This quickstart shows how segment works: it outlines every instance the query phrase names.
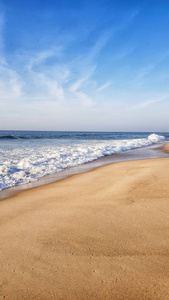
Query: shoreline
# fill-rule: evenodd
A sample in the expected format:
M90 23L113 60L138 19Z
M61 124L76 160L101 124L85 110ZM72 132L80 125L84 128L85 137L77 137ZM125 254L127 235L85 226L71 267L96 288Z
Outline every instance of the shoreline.
M1 248L0 265L1 269L0 282L0 296L9 300L45 299L72 300L79 299L102 300L106 299L127 300L169 300L169 285L168 274L169 270L168 251L169 221L168 217L169 201L169 188L168 184L169 172L169 157L143 160L120 162L103 166L86 173L78 174L57 182L23 191L5 201L1 201L0 220L0 242Z
M165 143L163 146L159 147L159 150L161 150L168 154L169 152L169 143Z
M151 159L156 158L169 157L169 151L168 147L169 143L162 142L160 147L157 143L150 146L138 148L131 150L115 154L102 157L90 162L63 170L61 172L50 174L40 178L36 181L11 187L0 191L0 201L7 199L15 195L24 190L31 189L40 186L47 185L51 183L57 182L66 178L68 178L73 175L88 172L97 168L114 163L119 162L125 161L129 161L145 159Z

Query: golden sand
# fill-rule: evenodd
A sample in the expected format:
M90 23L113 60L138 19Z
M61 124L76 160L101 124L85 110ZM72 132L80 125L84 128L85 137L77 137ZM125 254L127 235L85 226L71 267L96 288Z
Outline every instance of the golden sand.
M147 160L118 163L102 167L87 173L76 175L61 181L21 192L11 198L4 200L0 202L0 297L13 300L35 299L40 300L54 299L77 300L83 299L96 300L125 300L129 299L136 300L165 300L169 299L169 158Z

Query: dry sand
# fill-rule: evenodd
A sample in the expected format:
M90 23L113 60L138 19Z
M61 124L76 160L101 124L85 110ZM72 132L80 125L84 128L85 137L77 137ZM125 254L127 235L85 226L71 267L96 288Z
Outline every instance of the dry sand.
M0 202L0 297L13 300L38 299L64 299L115 300L140 299L165 300L169 299L169 164L169 158L156 159L118 163L102 167L87 173L76 175L59 182L21 192L13 197Z

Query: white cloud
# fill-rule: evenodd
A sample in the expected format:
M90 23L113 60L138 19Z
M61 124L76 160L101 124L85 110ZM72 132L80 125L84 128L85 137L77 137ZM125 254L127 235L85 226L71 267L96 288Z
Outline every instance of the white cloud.
M156 99L147 97L147 101L140 99L138 104L132 106L132 101L135 96L130 94L129 88L124 90L115 86L114 81L107 80L103 73L99 78L101 82L99 87L95 74L98 66L98 59L106 45L115 34L125 28L137 16L138 11L129 16L126 22L117 28L106 32L102 32L93 46L84 53L80 52L75 58L65 58L66 48L66 43L41 51L18 53L13 58L13 63L9 64L6 56L1 51L0 60L0 124L1 128L30 129L42 129L71 130L96 129L111 130L111 124L115 124L117 127L112 127L112 130L118 130L116 123L121 125L121 131L125 122L131 123L130 111L136 110L135 119L139 116L139 110L160 101L164 101L167 96L162 99L159 95ZM134 84L142 80L144 76L153 70L156 65L151 64L141 70ZM121 51L116 59L122 59L135 50L131 47L126 51ZM0 46L2 41L3 46L3 39L1 39L1 27L3 27L3 18L0 17ZM106 92L107 98L104 97L104 93L107 88L113 85L113 89L109 89ZM114 79L116 74L114 69Z
M169 51L165 51L167 52L163 53L154 59L153 60L152 62L142 67L138 73L135 79L135 82L142 83L142 79L143 79L158 67L169 55Z
M161 95L157 97L157 96L152 99L149 99L145 101L143 101L132 106L132 109L139 110L144 109L150 106L150 107L155 104L161 102L167 101L169 98L169 94L164 94L166 95Z
M113 82L109 81L107 82L98 88L97 91L99 91L103 90L112 85L112 83Z
M55 48L44 50L46 51L43 51L36 53L30 57L28 55L28 60L27 69L29 70L33 70L33 68L39 65L42 65L48 58L53 57L57 57L61 56L63 49L62 47L55 47Z

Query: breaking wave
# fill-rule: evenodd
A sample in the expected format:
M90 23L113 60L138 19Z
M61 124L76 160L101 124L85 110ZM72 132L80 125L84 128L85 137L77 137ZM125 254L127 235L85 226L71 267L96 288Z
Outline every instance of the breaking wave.
M164 141L166 137L155 134L150 134L147 138L114 140L87 140L74 143L74 142L65 144L49 143L37 145L35 142L28 142L28 144L21 147L16 145L12 149L4 148L0 149L1 162L0 167L0 190L14 186L34 181L46 175L62 171L63 169L72 167L92 161L104 156L115 154L138 148L148 146L158 142ZM7 138L13 139L12 135Z

